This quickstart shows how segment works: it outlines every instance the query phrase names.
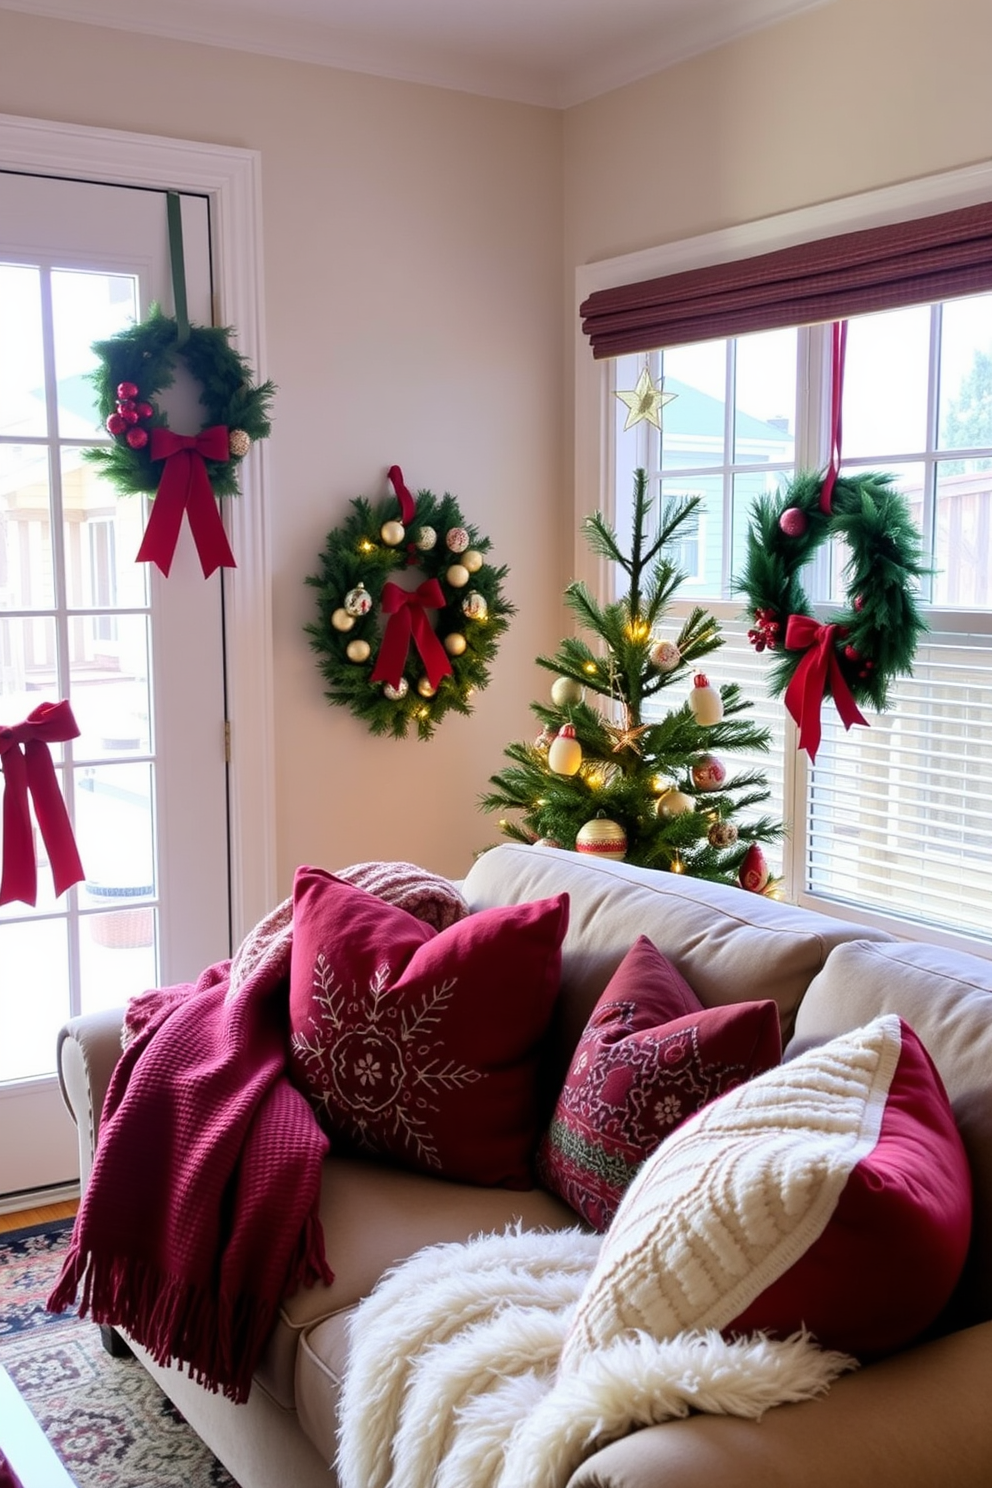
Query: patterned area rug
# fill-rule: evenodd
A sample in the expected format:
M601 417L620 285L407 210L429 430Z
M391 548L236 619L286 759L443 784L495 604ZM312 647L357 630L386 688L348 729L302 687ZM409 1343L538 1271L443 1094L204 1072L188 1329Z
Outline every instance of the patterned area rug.
M132 1358L113 1358L104 1350L97 1325L68 1313L56 1317L45 1312L45 1301L58 1275L71 1228L70 1220L57 1225L0 1235L0 1366L5 1368L79 1488L237 1488L236 1484L161 1392L141 1364Z

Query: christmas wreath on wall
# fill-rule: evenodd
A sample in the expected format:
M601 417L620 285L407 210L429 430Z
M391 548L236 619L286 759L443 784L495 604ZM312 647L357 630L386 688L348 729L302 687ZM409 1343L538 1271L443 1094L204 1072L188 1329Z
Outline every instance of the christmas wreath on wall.
M926 628L918 607L915 581L929 571L923 562L922 539L903 496L893 488L891 475L874 473L829 479L805 472L778 496L760 499L753 507L745 567L734 586L747 596L752 626L747 635L757 651L774 656L769 689L783 700L800 729L800 745L814 760L821 736L820 710L823 697L831 695L845 727L864 722L858 703L883 711L887 704L889 684L898 675L909 674L919 637ZM847 605L820 623L798 576L802 566L831 538L844 539L851 553L844 569Z
M420 490L415 499L405 485L398 465L388 471L395 495L374 503L361 496L352 502L349 519L328 534L317 571L305 581L318 591L318 620L305 625L332 703L347 707L375 733L404 737L411 726L426 741L448 710L470 715L472 694L488 685L490 664L515 608L503 597L502 582L508 571L489 562L490 540L465 521L454 497Z
M238 494L238 467L254 441L270 433L268 406L275 389L271 381L254 387L247 362L230 346L228 328L183 325L153 306L148 318L93 346L100 365L93 374L100 416L113 443L84 451L85 457L123 494L153 493L155 501L136 561L153 561L168 575L184 513L188 517L205 577L219 567L235 567L214 497ZM180 360L197 383L206 426L195 436L176 435L156 399L172 383Z

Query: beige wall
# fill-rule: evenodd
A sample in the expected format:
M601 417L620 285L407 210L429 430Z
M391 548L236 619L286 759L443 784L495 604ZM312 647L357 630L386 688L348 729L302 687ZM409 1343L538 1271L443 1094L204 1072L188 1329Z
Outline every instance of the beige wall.
M936 172L962 167L992 157L992 105L987 73L992 52L992 5L988 0L835 0L820 8L570 111L565 116L565 315L569 338L573 333L575 267Z
M0 112L247 147L261 152L268 365L255 371L278 382L270 455L275 673L278 892L286 893L298 862L337 866L369 857L410 858L451 874L466 872L473 852L500 835L475 804L509 739L529 736L534 723L527 704L547 684L532 658L554 644L560 631L561 553L561 114L278 60L0 12ZM373 738L350 713L323 701L321 678L301 627L313 615L313 595L304 585L328 531L346 517L353 496L386 494L385 470L399 462L410 486L456 494L465 516L493 538L495 558L511 567L505 591L519 609L471 719L448 715L430 743Z

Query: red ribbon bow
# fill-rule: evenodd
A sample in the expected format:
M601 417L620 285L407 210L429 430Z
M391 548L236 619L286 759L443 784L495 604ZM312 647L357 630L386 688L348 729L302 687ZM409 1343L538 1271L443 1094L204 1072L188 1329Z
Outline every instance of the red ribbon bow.
M383 681L396 688L399 684L405 666L411 638L416 645L424 665L430 685L436 689L443 677L452 674L451 664L426 615L424 610L444 608L444 594L437 579L425 580L415 591L407 591L391 581L384 585L381 601L383 612L389 616L371 681Z
M837 624L822 624L810 617L795 614L788 617L784 645L789 649L806 651L789 684L784 697L785 705L800 729L799 745L814 761L821 739L821 707L828 679L837 710L847 730L855 723L867 724L860 712L841 669L835 650L835 636L839 629Z
M136 561L156 563L168 577L185 511L205 578L220 566L237 567L227 540L204 460L223 461L229 459L229 439L227 426L215 425L195 436L178 435L166 427L154 427L151 432L150 454L152 459L165 462L147 526Z
M0 906L15 900L34 906L37 893L37 871L28 804L29 793L33 801L36 818L49 858L57 897L85 877L48 745L53 742L63 742L78 736L80 732L67 701L40 704L21 724L0 728L0 765L4 780L3 821L3 862L0 883Z

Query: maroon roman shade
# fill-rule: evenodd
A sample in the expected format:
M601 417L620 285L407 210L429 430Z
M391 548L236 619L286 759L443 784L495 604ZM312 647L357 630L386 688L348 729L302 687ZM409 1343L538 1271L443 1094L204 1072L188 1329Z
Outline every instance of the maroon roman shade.
M591 293L579 310L596 359L762 330L843 319L850 316L992 290L992 203L985 203L919 219L854 231L750 257Z

